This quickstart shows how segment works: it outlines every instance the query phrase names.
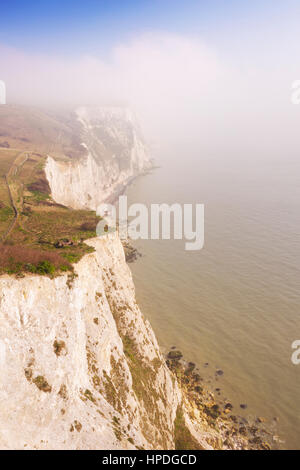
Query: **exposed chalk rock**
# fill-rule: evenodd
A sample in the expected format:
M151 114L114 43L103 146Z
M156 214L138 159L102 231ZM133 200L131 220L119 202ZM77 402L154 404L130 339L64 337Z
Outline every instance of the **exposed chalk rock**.
M49 155L45 170L51 189L53 198L62 204L78 209L88 209L96 210L97 206L122 191L127 184L136 176L151 167L151 162L137 122L132 112L128 109L116 108L90 108L82 107L76 110L77 116L82 128L81 136L83 145L86 149L85 157L71 161L57 161Z
M173 448L173 424L182 395L164 362L151 327L144 319L136 303L131 274L126 263L122 245L117 235L109 235L104 239L89 240L97 251L84 257L75 267L76 276L70 284L67 273L53 280L46 277L31 275L19 280L5 275L0 278L0 405L1 412L0 431L0 447L6 449L16 448L61 449L104 449L141 447L150 448ZM64 346L57 355L58 344Z

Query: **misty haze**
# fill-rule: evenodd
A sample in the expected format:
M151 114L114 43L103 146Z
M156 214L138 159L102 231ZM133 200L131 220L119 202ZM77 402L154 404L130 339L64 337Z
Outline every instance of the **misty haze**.
M298 56L300 7L297 1L223 2L136 1L88 2L47 2L39 8L34 1L3 6L3 30L0 34L0 79L7 97L0 96L0 380L0 449L179 450L265 450L300 449L300 370L297 346L300 336L299 250L300 194L299 129L300 107L298 103L300 71ZM205 242L202 250L186 251L184 239L124 239L97 208L103 203L117 206L120 195L128 197L128 204L143 204L151 212L151 204L205 206ZM102 236L95 234L101 222Z

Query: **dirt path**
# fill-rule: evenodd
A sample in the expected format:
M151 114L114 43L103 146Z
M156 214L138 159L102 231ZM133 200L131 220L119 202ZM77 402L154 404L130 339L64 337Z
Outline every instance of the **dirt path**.
M6 241L7 238L14 228L16 224L19 214L14 202L10 188L8 181L7 175L4 176L7 187L11 205L14 211L14 216L13 220L8 228L2 237L2 242Z
M11 223L6 231L2 237L2 242L5 242L12 231L14 229L17 222L19 216L19 212L15 204L9 184L8 179L9 176L14 176L16 175L19 168L24 165L27 160L29 157L28 153L27 153L24 160L23 160L18 164L16 164L16 162L20 157L19 155L17 158L11 166L8 172L4 177L6 184L9 196L10 202L14 212L14 217Z

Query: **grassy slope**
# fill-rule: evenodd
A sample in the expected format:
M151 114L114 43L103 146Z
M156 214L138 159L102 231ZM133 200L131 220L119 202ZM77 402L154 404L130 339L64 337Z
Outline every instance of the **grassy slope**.
M94 236L97 223L99 219L94 212L72 210L57 204L51 199L49 186L44 173L44 167L47 156L47 149L57 148L57 158L75 158L79 156L78 143L72 135L72 129L65 124L39 112L26 110L18 113L16 107L0 107L0 265L0 274L5 273L21 275L25 272L35 272L42 274L55 275L63 271L72 270L71 263L79 260L83 255L92 249L82 242ZM69 152L68 157L63 153L67 148ZM17 218L15 213L14 206L17 210Z

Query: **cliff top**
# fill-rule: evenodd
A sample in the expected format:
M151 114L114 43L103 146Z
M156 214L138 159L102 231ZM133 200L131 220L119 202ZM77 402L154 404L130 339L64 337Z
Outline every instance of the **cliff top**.
M83 255L92 250L82 241L95 236L98 217L91 211L76 211L55 203L51 197L51 192L44 171L48 151L61 158L78 157L82 150L75 136L75 119L72 125L65 120L36 109L17 106L2 106L0 110L0 262L0 274L4 273L21 275L26 272L53 275L73 269L71 263L78 261Z
M0 149L0 235L1 239L0 258L0 274L4 273L21 275L26 272L54 275L62 271L72 270L72 263L78 261L83 255L92 249L82 242L88 238L94 237L96 233L96 226L99 219L93 211L73 210L55 203L51 197L49 185L44 173L45 155L20 149L8 148L10 149Z

